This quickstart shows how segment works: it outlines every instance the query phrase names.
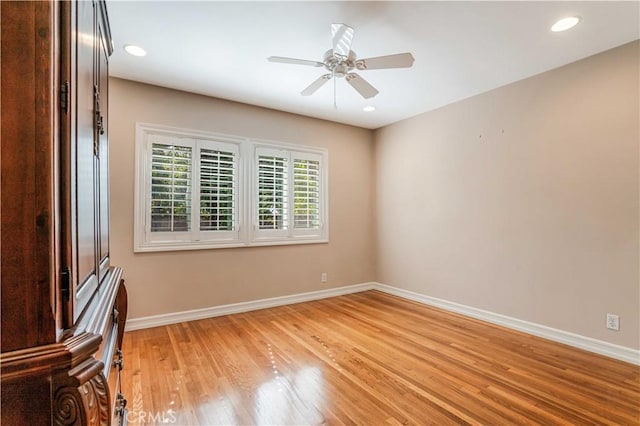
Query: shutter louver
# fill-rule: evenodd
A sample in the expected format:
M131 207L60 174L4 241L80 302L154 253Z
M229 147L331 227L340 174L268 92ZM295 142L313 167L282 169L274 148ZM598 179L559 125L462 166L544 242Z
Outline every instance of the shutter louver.
M191 185L192 163L192 149L188 147L153 143L151 158L151 190L150 194L151 220L150 228L151 232L188 232L191 228L190 218L191 214Z
M302 159L294 159L293 164L293 170L294 224L294 228L299 229L318 229L320 225L320 165L319 161L306 160Z
M236 215L236 196L234 192L235 182L235 163L234 153L207 149L200 149L200 231L231 231L236 229L235 219Z
M259 229L270 229L279 230L288 228L287 214L288 208L287 196L288 188L287 158L281 158L273 156L261 156L258 157L258 223Z

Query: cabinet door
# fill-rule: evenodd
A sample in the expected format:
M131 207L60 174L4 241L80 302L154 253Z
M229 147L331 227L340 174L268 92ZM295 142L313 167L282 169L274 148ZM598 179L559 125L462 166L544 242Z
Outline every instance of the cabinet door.
M95 8L93 2L73 2L72 8L77 12L72 17L71 45L72 49L71 103L73 107L71 144L72 156L71 166L72 194L71 204L72 244L72 271L73 315L72 322L76 321L98 286L96 234L97 213L96 208L96 183L97 165L94 142L94 120L95 32Z
M97 59L96 64L97 68L96 81L99 99L98 123L97 136L99 145L98 158L98 183L97 187L99 194L98 199L98 239L99 281L103 278L109 267L109 207L108 136L108 63L109 49L106 25L101 11L97 16Z

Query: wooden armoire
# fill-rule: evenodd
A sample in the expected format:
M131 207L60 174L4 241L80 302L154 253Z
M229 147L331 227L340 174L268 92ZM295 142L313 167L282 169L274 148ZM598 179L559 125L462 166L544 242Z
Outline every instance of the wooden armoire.
M1 223L1 384L1 425L97 425L120 424L126 421L126 400L120 392L121 348L127 308L127 299L121 269L110 264L109 240L108 135L108 61L113 49L105 1L0 1L1 35L1 173L0 177Z

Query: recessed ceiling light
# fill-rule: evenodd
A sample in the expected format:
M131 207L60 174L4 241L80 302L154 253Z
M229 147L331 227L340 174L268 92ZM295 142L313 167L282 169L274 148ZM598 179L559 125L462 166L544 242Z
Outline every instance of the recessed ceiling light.
M365 106L364 108L363 106L363 111L368 112L376 111L374 110L377 109L373 106Z
M572 16L570 17L566 17L557 21L551 28L551 31L556 32L560 32L565 31L574 27L580 22L580 18L576 16Z
M135 45L128 44L123 46L126 52L134 56L138 56L141 57L146 55L147 53L142 47Z

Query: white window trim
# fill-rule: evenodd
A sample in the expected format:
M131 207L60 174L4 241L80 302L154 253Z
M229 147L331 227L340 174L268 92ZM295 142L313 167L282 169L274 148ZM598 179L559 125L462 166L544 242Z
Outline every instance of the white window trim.
M327 243L329 234L328 217L329 212L328 181L328 151L323 148L258 139L145 123L136 123L135 182L134 215L134 252L145 252L191 250L256 246ZM147 151L148 135L162 135L176 138L196 140L214 144L218 143L237 145L239 155L236 185L236 201L237 229L228 233L215 231L199 231L203 234L211 232L224 237L213 240L179 240L175 238L189 233L174 233L173 240L166 236L162 239L149 238L146 197L150 189L150 164ZM290 180L293 176L293 158L320 160L320 227L316 229L294 229L293 214L293 189L289 190L289 229L284 232L268 232L259 229L257 214L257 154L258 150L270 150L274 152L286 153L290 159L288 163ZM193 156L192 191L199 191L199 156L194 148ZM199 208L192 205L192 226L199 217Z

